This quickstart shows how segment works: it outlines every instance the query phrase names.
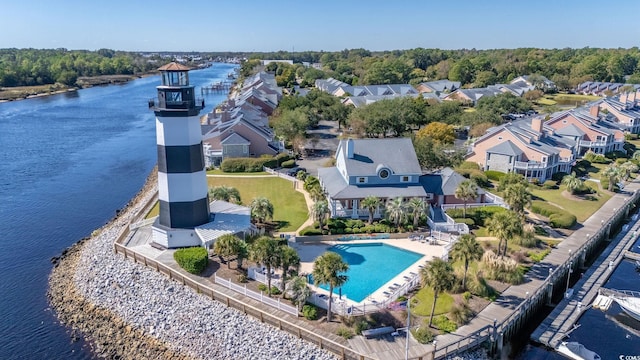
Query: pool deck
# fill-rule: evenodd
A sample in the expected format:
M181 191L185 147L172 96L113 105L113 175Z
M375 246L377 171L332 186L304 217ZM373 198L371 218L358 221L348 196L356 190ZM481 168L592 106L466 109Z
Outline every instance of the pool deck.
M301 267L300 271L303 273L312 273L314 260L329 248L335 245L361 244L368 243L381 243L417 253L424 256L412 264L382 286L361 302L355 302L345 298L341 299L345 306L354 305L360 305L365 302L383 302L389 299L385 293L395 284L401 285L407 282L409 278L412 278L419 274L420 268L428 261L435 257L442 257L445 252L444 246L447 242L441 241L436 245L431 245L428 240L425 242L405 238L403 239L382 239L338 241L329 241L314 243L300 243L290 242L289 245L298 251L301 261ZM320 293L328 294L328 291L314 286L314 290Z

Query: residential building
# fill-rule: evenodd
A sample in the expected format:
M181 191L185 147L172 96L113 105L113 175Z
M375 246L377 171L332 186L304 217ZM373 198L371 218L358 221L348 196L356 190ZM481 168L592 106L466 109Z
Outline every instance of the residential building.
M612 124L619 129L625 132L636 134L640 134L640 90L628 93L622 93L615 97L608 97L596 102L600 109L600 116L603 120Z
M525 93L534 89L534 85L529 85L523 81L518 82L509 84L501 84L489 85L488 87L482 88L458 89L447 95L442 99L447 100L453 100L462 102L469 105L474 105L483 97L495 96L504 93L510 93L521 98Z
M545 77L541 75L523 75L511 80L510 84L524 83L527 86L532 86L538 89L546 92L556 90L556 84L552 81Z
M607 93L615 93L619 92L622 88L627 86L632 87L636 90L640 90L640 84L631 84L617 83L607 82L589 81L585 81L577 86L574 91L579 94L590 95L603 96Z
M454 91L460 88L461 84L459 81L451 81L447 79L425 82L420 83L416 88L421 93L434 93L439 96L442 94L446 94Z
M338 97L345 96L388 96L392 95L399 96L418 94L418 91L412 86L408 84L373 85L353 86L330 77L329 79L320 79L316 80L315 85L318 89Z

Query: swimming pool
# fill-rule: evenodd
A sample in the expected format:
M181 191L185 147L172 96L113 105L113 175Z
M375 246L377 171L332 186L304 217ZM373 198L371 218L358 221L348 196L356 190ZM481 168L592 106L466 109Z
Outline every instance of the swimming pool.
M341 294L356 302L360 302L372 293L424 256L424 255L385 244L381 243L365 243L363 244L341 244L330 247L328 250L339 254L349 265L349 269L347 273L348 279L346 283L339 289L334 289L334 294ZM328 286L323 285L321 288L328 290Z

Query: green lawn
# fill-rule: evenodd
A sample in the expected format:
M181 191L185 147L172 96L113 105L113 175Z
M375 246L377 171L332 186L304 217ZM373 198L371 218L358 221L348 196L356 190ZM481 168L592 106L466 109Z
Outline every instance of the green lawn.
M279 231L294 231L308 219L308 213L306 203L303 194L294 190L292 182L277 177L243 178L207 177L209 187L225 185L237 188L239 191L244 205L248 206L253 199L259 196L263 196L269 199L274 207L274 218L273 220L280 223Z
M431 310L433 303L433 289L426 287L420 290L412 299L417 299L417 305L412 303L411 312L420 316L428 316L431 314ZM451 311L454 301L453 297L447 293L441 293L438 297L434 314L435 315L445 314Z
M544 97L533 101L537 104L543 106L547 106L556 105L556 101L553 100L549 98Z
M607 201L611 198L611 195L606 192L599 190L596 183L587 180L584 184L595 189L598 193L590 195L592 200L573 200L562 195L562 192L567 188L561 185L559 189L545 189L535 186L530 186L530 191L533 196L554 204L564 209L577 217L578 222L583 222L603 205Z
M159 202L156 202L154 206L149 212L146 216L145 219L148 219L159 215Z
M245 176L264 175L269 175L269 173L262 171L264 172L241 172L233 173L225 172L219 169L212 169L214 170L210 170L206 171L207 175L220 175L241 176Z

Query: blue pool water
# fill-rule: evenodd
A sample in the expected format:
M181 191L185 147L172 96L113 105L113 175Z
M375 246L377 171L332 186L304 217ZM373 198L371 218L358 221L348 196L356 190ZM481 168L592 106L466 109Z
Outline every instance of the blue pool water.
M346 283L339 289L334 289L334 293L340 293L355 302L360 302L394 277L424 256L424 255L392 246L380 243L366 243L364 244L343 244L332 246L328 250L339 254L349 265L349 269L347 273L348 279ZM321 288L328 290L328 286L323 285Z

